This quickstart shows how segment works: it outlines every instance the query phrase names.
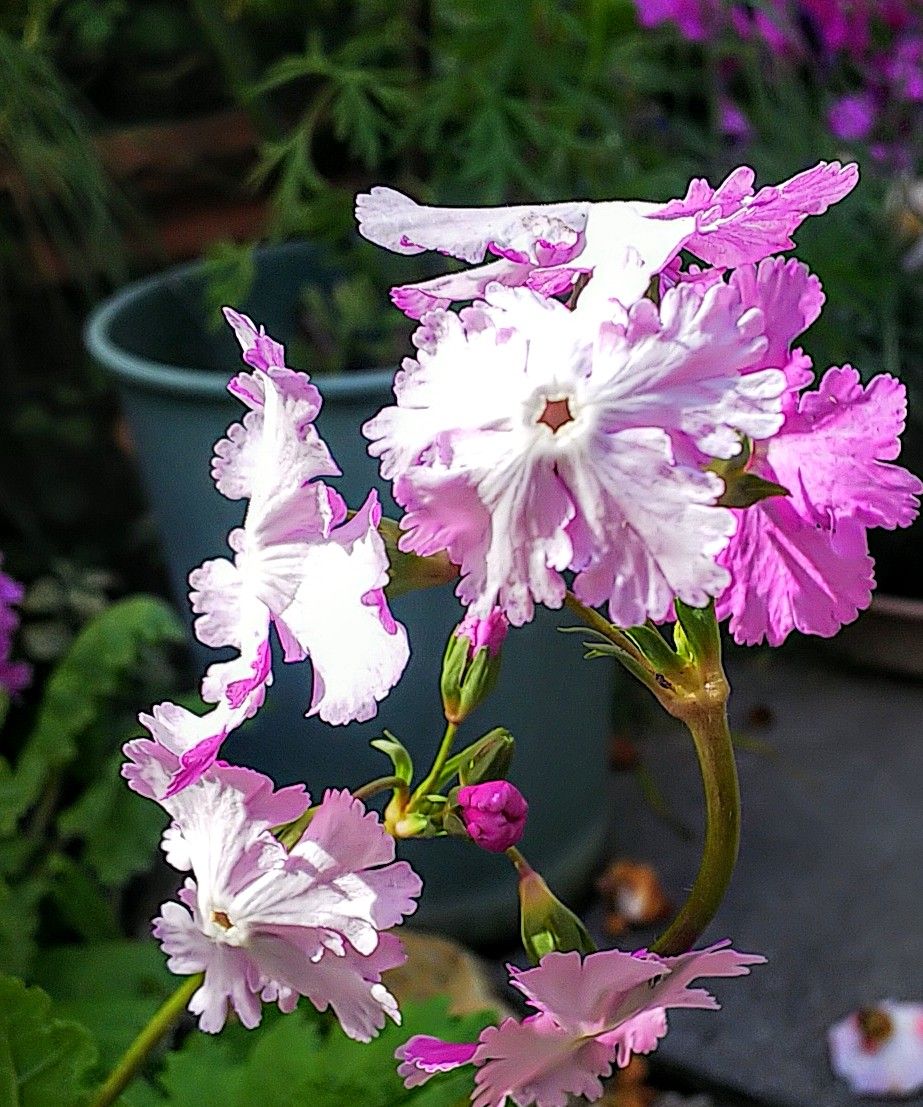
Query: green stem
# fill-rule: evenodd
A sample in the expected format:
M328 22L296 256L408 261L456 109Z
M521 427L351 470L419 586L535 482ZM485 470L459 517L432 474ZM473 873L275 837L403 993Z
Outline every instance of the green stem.
M183 982L156 1012L131 1044L92 1101L91 1107L106 1107L115 1102L123 1091L135 1077L157 1045L172 1028L203 981L203 974L196 974Z
M458 728L457 724L448 723L432 766L428 774L415 791L410 803L410 809L413 809L415 802L434 791L439 785L440 778L445 764L449 757Z
M726 714L727 685L724 681L725 694L688 706L681 717L691 732L699 762L704 789L706 822L704 848L699 870L688 898L667 930L651 947L653 952L663 955L675 955L689 950L714 917L727 891L738 855L740 832L740 796L733 747Z
M354 789L352 793L354 797L363 801L385 791L406 789L406 782L400 777L393 775L375 779L364 785Z

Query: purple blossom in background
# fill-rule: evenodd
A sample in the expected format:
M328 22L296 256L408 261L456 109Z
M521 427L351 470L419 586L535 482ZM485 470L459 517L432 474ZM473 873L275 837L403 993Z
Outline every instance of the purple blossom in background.
M875 98L871 92L863 91L841 97L832 104L828 111L828 121L832 132L836 137L845 141L862 141L868 138L876 122L877 114Z
M25 591L22 585L0 570L0 687L11 695L19 693L28 685L31 678L31 668L26 662L15 662L11 660L14 636L19 626L20 619L16 607L22 600Z

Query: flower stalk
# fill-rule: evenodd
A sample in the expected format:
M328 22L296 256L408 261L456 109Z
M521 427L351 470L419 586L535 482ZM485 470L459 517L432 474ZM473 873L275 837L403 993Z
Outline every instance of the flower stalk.
M704 608L692 608L676 600L675 650L652 624L624 630L611 625L603 616L568 593L567 605L612 646L611 653L653 693L667 712L684 723L692 736L700 769L705 797L705 834L702 858L691 892L670 926L651 948L660 955L677 955L689 950L717 913L731 880L738 853L740 834L740 796L734 753L727 718L726 707L730 689L723 669L720 634L713 603Z
M108 1107L115 1102L136 1076L160 1042L172 1029L186 1008L189 1001L202 984L204 976L200 973L188 978L169 996L136 1037L91 1101L91 1107Z

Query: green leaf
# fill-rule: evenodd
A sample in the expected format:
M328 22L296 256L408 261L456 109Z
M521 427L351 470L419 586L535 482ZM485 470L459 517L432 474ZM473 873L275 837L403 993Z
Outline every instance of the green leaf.
M35 727L26 742L14 770L0 758L0 835L12 834L18 818L36 802L49 775L75 759L79 750L87 761L82 770L89 777L96 771L95 757L87 757L87 745L100 738L93 731L101 725L103 713L137 676L145 647L183 640L182 625L172 608L156 597L142 595L131 597L112 605L86 625L49 677Z
M395 1069L394 1050L414 1034L425 1033L457 1041L472 1041L491 1019L489 1013L457 1019L448 1014L448 1000L440 998L422 1003L408 1003L402 1007L403 1023L399 1028L390 1023L372 1043L362 1044L349 1039L336 1026L319 1046L316 1031L298 1018L284 1017L270 1030L261 1034L250 1056L240 1088L238 1107L258 1102L275 1107L300 1107L309 1103L313 1107L340 1107L344 1104L361 1104L365 1107L394 1107L419 1103L422 1091L406 1090ZM427 1107L452 1107L472 1086L471 1072L463 1072L434 1084L426 1098Z
M126 787L119 773L122 755L116 753L104 766L97 781L69 808L58 817L58 831L64 839L82 839L84 846L81 859L90 866L104 885L115 888L123 886L131 876L150 868L164 824L163 810L142 798Z
M36 953L35 934L38 928L38 914L39 904L47 890L47 883L43 876L35 876L19 882L13 888L0 877L0 971L25 975Z
M431 1001L402 1003L403 1024L399 1028L391 1023L371 1044L358 1043L346 1037L331 1017L320 1015L304 1002L294 1013L285 1016L267 1006L259 1033L249 1032L232 1022L217 1036L190 1033L180 1050L169 1054L156 1081L170 1107L304 1107L341 1107L345 1104L369 1107L453 1107L467 1100L473 1084L470 1069L435 1077L423 1088L406 1090L396 1072L395 1049L414 1034L427 1033L452 1041L473 1041L484 1026L496 1019L491 1011L458 1018L448 1013L448 999L440 997ZM149 1100L142 1099L138 1107L149 1107Z
M45 951L37 964L33 975L38 983L50 993L60 1014L77 1020L89 1028L97 1040L101 1070L111 1068L162 1003L176 988L177 978L166 969L163 955L154 942L117 940L86 945L61 947Z
M10 977L0 977L0 1103L24 1107L67 1107L84 1103L87 1077L96 1060L96 1050L88 1031L79 1024L54 1017L49 996L37 987L28 988L20 981Z
M413 762L409 752L399 739L388 731L384 731L385 737L371 741L369 745L387 755L392 762L394 769L394 774L410 786L413 779Z
M99 941L117 937L121 933L112 903L98 883L79 863L65 853L56 852L50 857L46 866L48 877L47 891L63 922L86 941Z

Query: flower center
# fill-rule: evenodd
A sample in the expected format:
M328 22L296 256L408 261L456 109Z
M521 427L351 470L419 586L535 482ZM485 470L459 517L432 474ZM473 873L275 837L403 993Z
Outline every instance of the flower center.
M214 922L225 930L230 930L234 924L226 912L221 910L214 910L212 914L213 923Z
M568 397L557 399L546 399L544 409L538 420L550 428L553 433L560 428L573 420Z
M866 1052L874 1053L890 1038L894 1030L893 1022L887 1012L877 1008L863 1008L858 1011L856 1016L859 1029L863 1039L863 1045Z

